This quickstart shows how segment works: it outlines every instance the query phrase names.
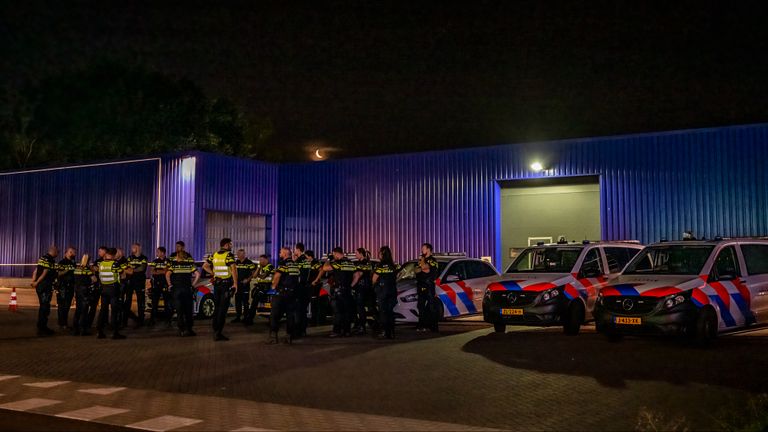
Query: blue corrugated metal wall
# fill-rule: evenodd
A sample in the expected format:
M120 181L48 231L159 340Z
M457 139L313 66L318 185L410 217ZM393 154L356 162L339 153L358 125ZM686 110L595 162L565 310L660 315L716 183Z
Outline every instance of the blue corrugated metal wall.
M0 174L0 202L4 204L0 209L0 264L34 263L50 244L56 244L61 249L68 245L77 247L80 253L87 252L93 255L99 245L104 244L126 247L136 241L146 244L154 244L154 225L156 210L155 190L157 181L159 159L145 161L73 168L44 170L24 173ZM25 276L31 274L31 268L0 266L0 276Z
M205 212L209 210L239 213L261 214L270 216L272 220L272 234L271 243L273 248L272 255L276 256L274 249L278 243L277 219L278 197L278 165L218 155L199 153L197 159L197 179L198 185L195 200L195 226L200 228L195 230L193 250L196 258L215 251L204 251L205 241Z
M601 218L603 239L637 239L643 242L656 241L663 237L678 238L683 230L692 229L701 236L768 234L768 198L766 187L768 176L763 168L768 156L768 125L748 125L722 128L509 145L462 150L284 165L280 171L280 213L284 243L303 241L311 248L324 252L338 244L349 250L361 245L374 249L383 244L391 245L400 260L416 256L420 242L429 241L442 251L464 251L474 256L490 255L499 260L499 187L497 181L553 176L599 175L601 179ZM535 174L529 167L533 160L541 160L550 171Z

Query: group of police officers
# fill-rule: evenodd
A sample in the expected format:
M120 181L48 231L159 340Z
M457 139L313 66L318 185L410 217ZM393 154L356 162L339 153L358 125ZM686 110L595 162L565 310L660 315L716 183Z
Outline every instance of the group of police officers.
M253 325L260 299L271 301L268 344L278 343L282 319L287 322L284 342L291 343L305 336L308 324L307 313L311 299L320 292L325 277L330 288L330 303L333 313L332 338L367 333L369 310L374 318L371 330L375 336L392 339L395 333L394 308L397 302L397 275L401 267L395 263L390 248L384 245L379 249L377 261L372 261L365 248L357 248L354 261L348 258L341 247L335 247L328 259L322 262L301 243L280 249L277 267L271 264L268 255L261 255L255 264L242 249L232 254L232 239L223 238L219 249L204 261L203 270L212 276L214 307L212 324L214 341L228 340L223 331L231 301L234 296L236 317L231 322ZM133 243L129 257L120 248L100 247L95 261L85 254L76 262L76 248L68 247L60 261L56 262L59 251L54 245L38 261L32 280L40 305L37 322L38 336L47 336L56 333L48 327L52 296L56 295L59 327L76 335L89 336L95 319L98 338L105 338L108 323L112 339L125 339L120 332L132 319L137 327L144 326L145 292L148 268L151 276L151 305L149 326L157 325L159 315L159 305L162 298L168 328L175 310L180 337L196 336L193 326L195 287L201 275L194 260L186 250L184 241L178 241L174 252L168 256L165 247L157 247L155 259L151 261L143 254L140 243ZM418 331L437 330L437 317L433 310L438 265L430 243L424 243L416 270L419 318ZM73 298L75 309L71 327L68 320ZM138 307L136 314L131 309L134 293ZM253 281L256 289L253 296L250 290Z

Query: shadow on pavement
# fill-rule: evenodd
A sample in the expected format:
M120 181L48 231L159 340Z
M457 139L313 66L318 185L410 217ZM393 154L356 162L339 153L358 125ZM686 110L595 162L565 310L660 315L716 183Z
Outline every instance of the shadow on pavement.
M768 376L765 372L768 361L768 337L743 335L739 336L721 336L711 348L699 348L683 340L675 338L626 338L619 342L609 342L601 334L585 333L574 337L565 335L553 329L532 330L502 334L493 333L473 339L463 346L463 351L479 355L507 367L549 373L591 377L604 386L618 388L625 387L628 380L662 381L678 385L693 383L722 386L754 392L768 392Z

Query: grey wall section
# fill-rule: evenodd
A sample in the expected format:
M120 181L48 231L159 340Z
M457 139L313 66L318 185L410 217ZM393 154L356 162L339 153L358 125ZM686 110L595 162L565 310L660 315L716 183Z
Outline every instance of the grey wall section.
M204 255L215 251L205 251L205 211L209 210L216 211L270 215L273 225L271 242L273 246L272 255L276 256L275 248L278 243L277 221L278 197L278 165L204 153L196 153L196 179L197 185L194 206L195 226L192 251L198 260Z
M283 243L303 241L310 247L323 252L338 244L349 250L360 245L375 248L384 243L392 246L398 260L414 257L421 242L430 240L438 250L463 251L475 256L490 255L498 262L501 255L499 187L498 181L539 177L599 175L601 183L601 218L603 239L637 239L643 242L656 241L663 237L678 238L683 230L692 229L701 236L721 235L736 236L768 234L768 177L764 168L768 155L768 125L751 125L708 129L509 145L453 151L422 153L282 166L280 172L280 213ZM529 167L533 160L542 161L548 170L541 173L532 172Z
M0 244L0 264L34 263L45 251L49 245L54 244L62 248L68 245L76 246L80 252L94 254L99 245L104 244L127 247L136 240L144 244L154 244L154 226L156 211L156 192L159 159L140 162L118 163L109 165L0 174ZM31 275L32 268L0 266L0 275L18 277Z

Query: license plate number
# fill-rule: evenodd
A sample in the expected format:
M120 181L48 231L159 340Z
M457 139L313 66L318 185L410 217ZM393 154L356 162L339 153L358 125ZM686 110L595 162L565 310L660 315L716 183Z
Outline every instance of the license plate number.
M614 319L615 324L637 325L641 325L643 323L642 322L641 318L629 317L623 317L618 316L614 317Z
M506 316L524 315L523 314L523 309L509 308L502 308L501 311L501 315Z
M263 303L262 306L264 308L270 308L272 307L271 303Z

